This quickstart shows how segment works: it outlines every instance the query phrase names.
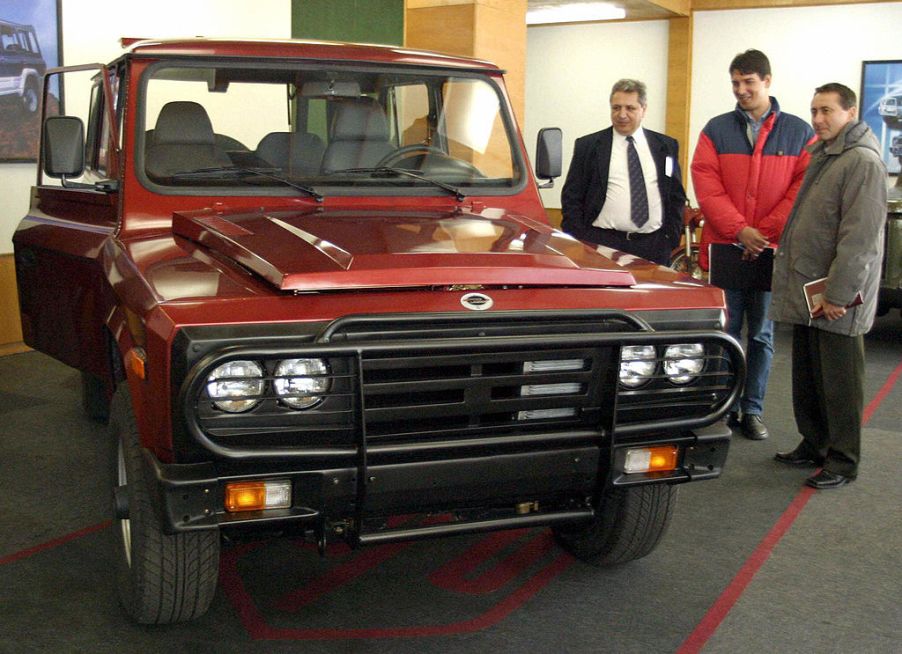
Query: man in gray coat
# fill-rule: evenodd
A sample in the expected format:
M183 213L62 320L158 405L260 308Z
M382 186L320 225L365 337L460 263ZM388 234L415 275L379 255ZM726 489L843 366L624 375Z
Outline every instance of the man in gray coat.
M859 460L865 379L863 335L871 328L876 313L887 199L886 172L875 136L864 122L858 121L855 92L840 83L830 83L816 89L811 105L812 124L819 140L809 147L812 157L777 250L773 276L773 291L770 318L793 325L792 371L793 409L802 441L793 451L776 453L775 459L788 465L824 467L806 480L806 484L818 489L838 488L856 479ZM809 310L803 284L825 277L826 285Z

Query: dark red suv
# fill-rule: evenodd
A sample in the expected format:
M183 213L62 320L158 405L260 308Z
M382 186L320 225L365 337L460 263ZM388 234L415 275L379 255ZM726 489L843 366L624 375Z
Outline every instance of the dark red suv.
M66 103L77 116L44 116L40 169L30 208L14 239L23 328L27 344L83 371L85 408L95 417L109 417L119 593L126 610L141 623L192 619L206 611L215 590L221 539L265 531L309 538L324 548L335 538L357 545L531 526L551 526L561 545L585 560L606 565L645 556L656 546L672 515L677 484L720 475L731 435L721 420L737 393L745 370L741 349L723 331L722 291L624 253L585 245L549 226L498 68L484 61L385 47L290 41L199 40L138 42L112 64L66 68L68 98L82 82L86 107ZM545 180L560 174L560 131L546 130L540 133L535 175Z

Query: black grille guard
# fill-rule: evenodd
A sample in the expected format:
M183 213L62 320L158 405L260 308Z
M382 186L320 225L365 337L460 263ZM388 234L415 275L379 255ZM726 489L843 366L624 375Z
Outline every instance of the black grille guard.
M412 452L430 448L473 447L510 443L512 439L486 436L426 444L382 444L370 442L368 438L363 373L363 358L371 356L426 356L439 350L446 355L474 356L537 349L545 351L581 348L619 348L631 345L668 345L678 343L717 344L722 350L726 370L716 374L727 380L717 400L696 415L678 416L650 405L655 417L646 420L641 414L631 422L615 421L610 428L602 424L579 432L555 433L553 429L540 435L526 435L522 441L550 443L590 438L623 437L684 431L709 425L723 417L740 394L746 370L742 349L732 337L714 328L655 331L643 320L624 312L603 310L581 314L581 319L575 312L500 313L494 314L416 314L343 317L327 325L314 340L290 345L260 346L226 346L204 357L191 368L180 389L179 401L188 431L198 444L216 456L227 459L334 460L365 462L368 453L391 452ZM354 361L354 445L339 447L235 447L216 442L206 433L199 421L197 409L207 379L214 368L228 361L249 359L298 358L320 358L341 357ZM345 330L363 328L379 332L402 327L404 332L446 323L472 330L474 326L485 325L495 328L509 324L528 325L531 317L540 314L551 318L542 334L480 335L393 339L375 338L368 332L362 340L353 340ZM605 319L628 331L598 332L599 324L586 321L578 333L554 333L555 318L571 322ZM624 388L612 394L622 398ZM619 369L619 352L616 361Z

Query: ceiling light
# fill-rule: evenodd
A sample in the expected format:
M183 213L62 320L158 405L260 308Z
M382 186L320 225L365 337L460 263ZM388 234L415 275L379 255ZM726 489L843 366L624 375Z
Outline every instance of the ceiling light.
M534 6L527 11L526 21L527 25L593 21L624 19L626 14L625 10L609 3L599 2L591 2L589 3L557 4L550 4Z

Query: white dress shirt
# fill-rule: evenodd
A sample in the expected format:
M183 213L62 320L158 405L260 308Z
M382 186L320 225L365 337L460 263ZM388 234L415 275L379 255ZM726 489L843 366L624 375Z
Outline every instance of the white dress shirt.
M643 128L632 134L641 164L648 198L649 219L640 229L631 221L631 205L627 153L627 138L613 129L613 136L606 199L600 213L592 225L596 227L627 232L650 233L661 228L663 220L663 210L660 192L658 186L657 171Z

